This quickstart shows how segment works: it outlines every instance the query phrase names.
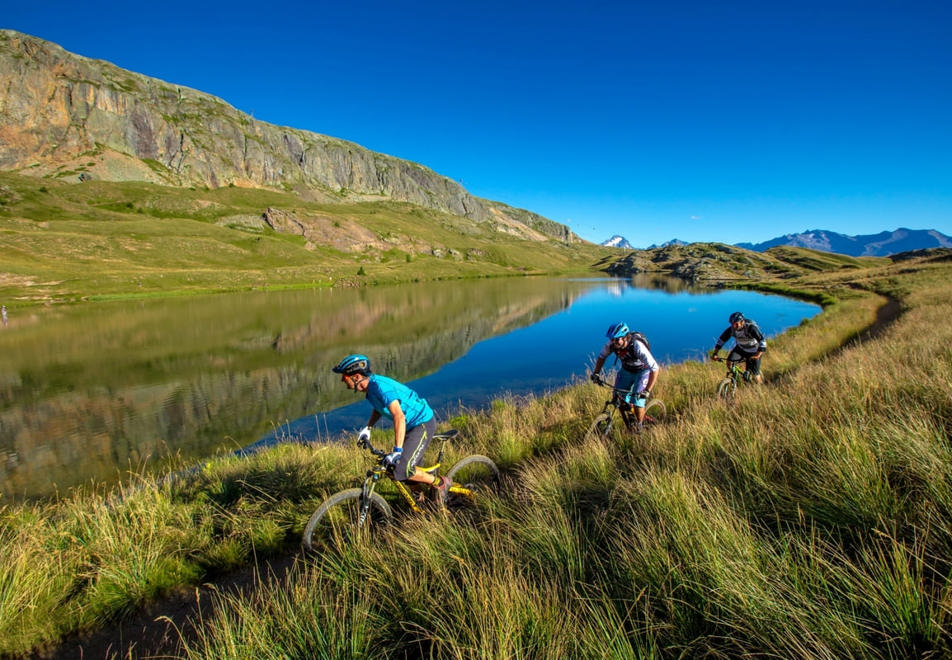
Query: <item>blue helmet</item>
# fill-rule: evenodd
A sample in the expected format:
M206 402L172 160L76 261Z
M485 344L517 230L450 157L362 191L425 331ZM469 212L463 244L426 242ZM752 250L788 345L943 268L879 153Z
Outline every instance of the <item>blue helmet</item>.
M730 323L733 324L737 322L746 320L744 315L739 311L731 314L729 318Z
M627 336L630 332L630 330L626 323L622 322L618 322L609 327L606 333L606 337L610 339L615 339Z
M370 361L367 356L360 354L351 354L342 359L337 365L332 368L333 372L342 374L351 375L356 373L360 373L364 375L371 373Z

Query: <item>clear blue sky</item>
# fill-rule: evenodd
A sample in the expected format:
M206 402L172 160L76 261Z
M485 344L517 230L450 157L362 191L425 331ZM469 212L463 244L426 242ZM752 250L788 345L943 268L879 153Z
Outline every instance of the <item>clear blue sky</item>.
M952 2L941 0L656 1L596 2L441 1L185 2L138 3L59 1L5 3L0 25L50 40L76 53L212 94L259 119L351 140L373 150L415 161L462 183L473 194L528 209L567 224L582 237L597 243L618 232L640 247L674 238L691 241L762 241L777 235L818 228L856 235L903 227L952 231Z

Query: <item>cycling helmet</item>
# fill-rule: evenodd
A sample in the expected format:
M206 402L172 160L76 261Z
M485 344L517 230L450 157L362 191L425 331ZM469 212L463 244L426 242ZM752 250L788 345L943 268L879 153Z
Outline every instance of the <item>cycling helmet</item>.
M729 320L732 325L737 322L746 320L744 316L741 312L735 312L730 315Z
M609 327L606 333L606 337L610 339L616 339L629 335L630 330L626 323L622 322L618 322Z
M351 354L342 359L337 365L332 368L332 372L348 375L352 375L356 373L360 373L366 375L371 372L370 361L367 356L360 354Z

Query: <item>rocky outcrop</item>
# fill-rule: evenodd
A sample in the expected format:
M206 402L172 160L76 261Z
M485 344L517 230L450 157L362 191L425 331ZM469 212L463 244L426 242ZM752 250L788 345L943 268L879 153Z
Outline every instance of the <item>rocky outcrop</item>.
M80 180L92 178L114 181L137 180L180 186L242 186L297 190L310 198L345 200L390 199L461 216L528 239L553 238L570 243L581 240L564 226L532 213L472 196L456 182L415 163L370 151L354 143L306 131L261 122L210 95L124 70L106 62L75 55L50 42L9 30L0 30L0 169Z

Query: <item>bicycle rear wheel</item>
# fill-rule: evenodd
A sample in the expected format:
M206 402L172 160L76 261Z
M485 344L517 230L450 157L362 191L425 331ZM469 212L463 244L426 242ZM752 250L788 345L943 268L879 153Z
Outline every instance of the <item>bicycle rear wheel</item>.
M332 539L343 539L348 534L367 534L375 527L389 523L392 518L392 512L387 502L377 493L372 493L365 517L362 520L363 506L363 490L359 488L352 488L335 493L322 503L309 520L303 533L302 544L306 550L314 550Z
M610 412L601 412L594 420L585 434L585 440L588 441L600 438L607 439L611 433L613 422L613 414Z
M718 396L726 401L732 401L736 393L737 385L733 379L729 378L725 378L717 385L717 392Z
M481 455L471 455L464 458L448 471L447 476L454 481L447 498L447 506L466 504L472 503L478 495L497 491L500 478L500 473L497 465L488 457Z
M646 404L645 411L645 416L644 420L646 424L656 424L662 422L666 415L666 408L664 403L659 399L652 399Z

